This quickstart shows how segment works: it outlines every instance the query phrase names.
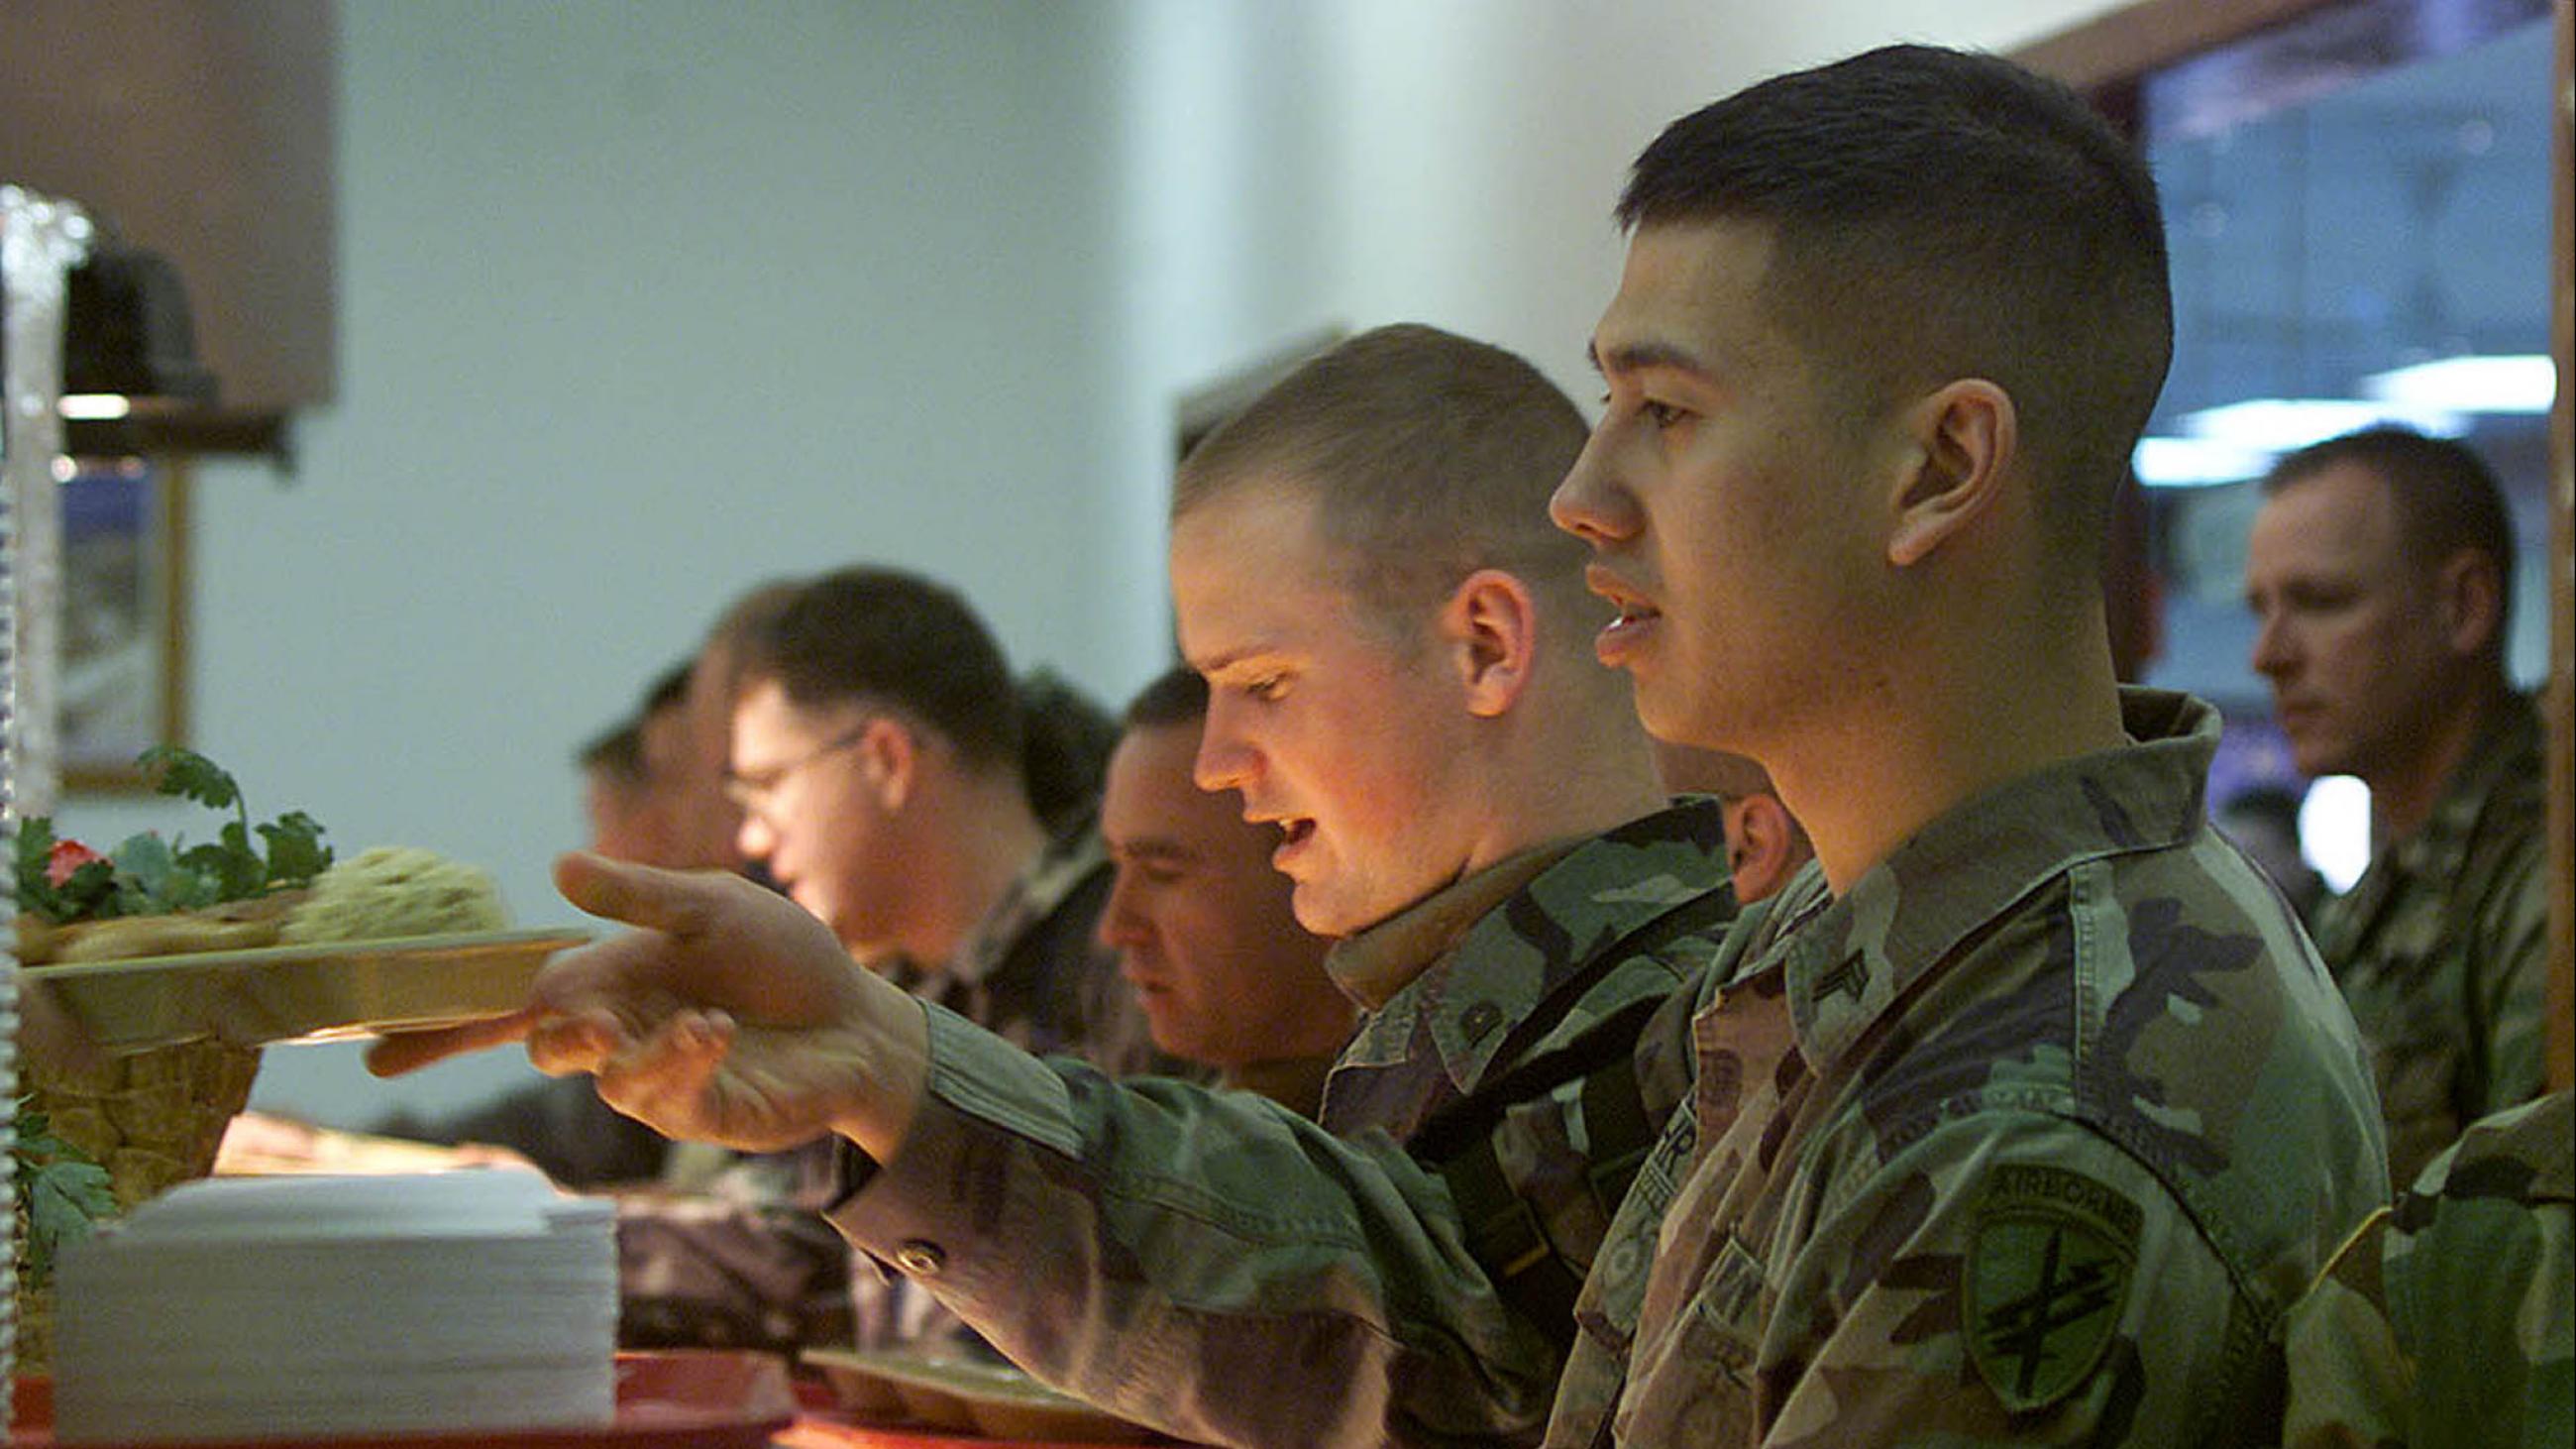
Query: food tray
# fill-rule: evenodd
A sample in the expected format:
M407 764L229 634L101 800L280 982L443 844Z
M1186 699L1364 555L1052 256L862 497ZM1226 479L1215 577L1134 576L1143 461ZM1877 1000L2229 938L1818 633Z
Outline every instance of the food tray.
M525 1005L533 976L552 953L590 939L585 930L550 929L468 933L199 953L25 968L22 979L48 987L94 1041L117 1053L218 1036L240 1045L326 1040L393 1030L431 1028L506 1013Z
M1011 1365L903 1350L808 1349L799 1356L804 1364L825 1374L844 1412L864 1425L912 1425L950 1433L981 1434L992 1438L1058 1444L1081 1443L1147 1444L1168 1442L1150 1430L1048 1388Z
M305 1441L286 1439L164 1441L153 1449L296 1449L476 1449L763 1449L794 1420L795 1406L783 1361L774 1355L746 1351L686 1350L661 1353L620 1353L617 1360L616 1416L612 1424L446 1434L434 1432L342 1437ZM15 1382L14 1413L7 1443L14 1446L52 1446L51 1380L21 1377ZM126 1449L94 1444L87 1449Z

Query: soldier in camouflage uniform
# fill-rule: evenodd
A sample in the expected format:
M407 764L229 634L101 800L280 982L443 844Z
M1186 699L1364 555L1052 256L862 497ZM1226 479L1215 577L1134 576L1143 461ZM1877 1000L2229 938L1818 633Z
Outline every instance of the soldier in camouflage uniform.
M2240 1440L2277 1427L2262 1349L2285 1306L2384 1191L2384 1163L2357 1034L2282 902L2201 817L2214 717L2173 696L2122 696L2113 682L2097 565L2103 514L2160 382L2171 339L2160 215L2136 155L2074 96L1992 59L1901 46L1762 85L1676 124L1642 159L1622 212L1634 229L1623 287L1593 339L1609 406L1553 510L1596 550L1588 581L1616 607L1597 651L1633 675L1637 711L1657 734L1761 760L1818 851L1809 875L1732 932L1640 1038L1689 1048L1688 1092L1602 1243L1561 1385L1474 1255L1450 1185L1372 1133L1340 1141L1284 1117L1036 1063L945 1014L902 1010L745 892L574 859L559 879L583 906L653 928L554 962L532 1021L448 1037L441 1049L522 1031L541 1066L593 1070L610 1100L669 1131L753 1140L828 1123L884 1164L832 1217L997 1332L1041 1376L1193 1436L1229 1443L1465 1443L1513 1433L1553 1399L1550 1443ZM1175 536L1175 581L1193 660L1249 711L1298 679L1206 642L1228 632L1187 538ZM1253 601L1279 587L1252 545L1308 520L1246 511L1231 561ZM1245 785L1250 810L1289 821L1283 865L1314 866L1298 805ZM1339 724L1363 748L1416 722L1351 711ZM1493 683L1493 641L1431 656ZM1322 875L1300 879L1300 916L1348 904Z
M2247 593L2260 625L2252 662L2268 679L2298 766L2309 774L2355 773L2371 788L2374 860L2355 889L2319 907L2313 935L2369 1042L2396 1186L2404 1186L2471 1121L2541 1093L2546 946L2545 779L2537 708L2509 687L2505 651L2515 549L2512 527L2493 473L2463 444L2382 427L2317 444L2275 464L2248 544Z
M1641 155L1619 208L1631 235L1625 275L1592 340L1611 395L1589 448L1554 500L1557 520L1595 545L1594 586L1620 607L1600 653L1635 677L1639 710L1656 734L1758 758L1815 843L1818 867L1761 908L1697 996L1695 1093L1632 1190L1577 1312L1584 1332L1559 1393L1549 1444L2218 1443L2260 1436L2279 1404L2265 1349L2291 1299L2380 1194L2383 1163L2356 1033L2286 905L2207 823L2202 791L2219 724L2205 705L2115 685L2098 568L2106 520L2170 352L2170 307L2154 185L2134 152L2073 94L1990 57L1894 47L1764 83L1675 123Z
M2287 1344L2289 1389L2285 1441L2293 1449L2361 1449L2365 1446L2563 1445L2576 1438L2576 1123L2568 1091L2478 1121L2387 1210L2373 1216L2291 1313Z
M1078 1054L1111 1073L1186 1069L1153 1051L1135 1001L1092 932L1111 880L1090 812L1112 727L1103 714L1049 679L1015 684L987 628L951 590L895 570L858 567L772 588L731 621L731 693L737 704L736 766L728 773L747 856L778 863L781 884L834 928L848 950L909 991L958 1011L1027 1050ZM774 1346L857 1341L870 1345L954 1330L925 1303L882 1282L816 1214L838 1181L830 1145L735 1163L702 1196L630 1198L619 1225L626 1339L633 1345ZM894 749L913 799L886 805L888 771L869 750ZM903 837L904 804L932 819ZM862 731L901 730L900 750Z

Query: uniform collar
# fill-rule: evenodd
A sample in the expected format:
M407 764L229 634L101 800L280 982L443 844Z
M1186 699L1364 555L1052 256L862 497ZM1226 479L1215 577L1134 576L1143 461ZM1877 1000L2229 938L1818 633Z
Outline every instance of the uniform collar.
M1004 965L1035 923L1048 919L1097 872L1108 867L1107 852L1092 818L1086 816L1075 827L1057 835L1021 873L971 932L950 961L924 973L970 986L984 982Z
M2540 753L2538 712L2529 696L2509 695L2494 708L2436 803L2423 828L2387 851L2399 871L2407 875L2446 880L2460 872L2491 800Z
M2216 710L2186 695L2124 687L2120 702L2131 745L2053 764L1998 787L1940 816L1834 899L1812 864L1787 888L1771 914L1771 940L1755 970L1781 969L1802 1054L1822 1072L1910 987L1974 933L2042 885L2083 861L2179 844L2204 827L2205 776L2222 724Z
M1339 986L1365 1009L1374 1012L1452 950L1468 929L1581 844L1579 840L1559 840L1526 850L1462 878L1383 921L1336 942L1327 952L1325 965Z
M1388 1051L1406 1049L1416 1025L1428 1033L1452 1082L1467 1090L1535 1009L1614 944L1724 887L1727 882L1722 810L1712 798L1688 797L1599 835L1555 842L1506 860L1337 945L1326 959L1338 982L1374 1014L1403 997L1412 1007L1390 1037L1387 1021L1374 1015L1346 1060L1367 1059L1372 1039ZM1440 976L1454 962L1475 962L1472 979Z

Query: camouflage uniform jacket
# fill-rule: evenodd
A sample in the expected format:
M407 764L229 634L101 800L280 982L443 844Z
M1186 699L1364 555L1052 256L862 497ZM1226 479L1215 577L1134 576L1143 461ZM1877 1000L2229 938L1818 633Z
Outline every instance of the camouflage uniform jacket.
M2369 1045L2388 1134L2392 1185L2405 1186L2473 1120L2530 1099L2544 1090L2543 1050L2546 961L2546 779L2537 711L2529 699L2515 698L2488 724L2419 831L2383 850L2353 890L2321 907L2313 934Z
M1583 1326L1547 1438L1550 1445L2241 1442L2278 1426L2271 1335L2328 1253L2381 1199L2385 1165L2358 1035L2287 905L2203 816L2204 774L2218 737L2216 712L2181 696L2129 690L2122 698L2132 746L2045 767L1946 814L1832 899L1814 866L1743 923L1698 997L1695 1094L1630 1191L1577 1314Z
M925 1284L1022 1366L1093 1402L1201 1443L1306 1446L1528 1442L1539 1432L1563 1355L1548 1333L1507 1303L1479 1264L1446 1185L1380 1125L1357 1124L1346 1139L1243 1093L1206 1092L1149 1078L1112 1086L1092 1070L1006 1051L952 1015L931 1010L932 1081L903 1150L831 1214L862 1245ZM1652 815L1563 852L1496 867L1517 880L1499 901L1459 922L1451 893L1392 923L1439 918L1457 923L1419 938L1432 960L1389 996L1326 1092L1347 1069L1376 1089L1362 1095L1401 1124L1410 1107L1475 1101L1514 1080L1510 1069L1618 1030L1620 1054L1635 1050L1643 1013L1715 959L1719 926L1730 910L1720 832L1705 802ZM1550 1172L1579 1178L1585 1165L1565 1141L1563 1100L1550 1090L1491 1124L1506 1170L1526 1171L1536 1212L1549 1217ZM1547 1227L1583 1253L1606 1225L1606 1212L1556 1214ZM1663 1081L1677 1102L1684 1069L1639 1064L1640 1082Z
M2291 1313L2287 1342L2289 1397L2286 1442L2294 1449L2340 1449L2344 1446L2563 1445L2576 1441L2576 1163L2576 1111L2565 1090L2478 1122L2387 1211L2373 1216Z
M1029 1052L1076 1054L1114 1076L1177 1066L1154 1050L1141 1007L1119 973L1115 953L1095 940L1095 926L1112 884L1112 868L1092 817L1086 815L1057 835L988 912L948 961L928 968L907 964L889 975L916 996L949 1008Z

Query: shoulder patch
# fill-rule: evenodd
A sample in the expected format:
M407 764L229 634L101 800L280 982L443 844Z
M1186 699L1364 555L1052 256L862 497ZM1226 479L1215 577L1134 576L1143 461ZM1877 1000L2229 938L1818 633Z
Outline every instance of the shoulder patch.
M2142 1213L2127 1197L2091 1177L2065 1169L2029 1163L1997 1166L1985 1184L1967 1259L1964 1299L1966 1348L1977 1370L2008 1410L2018 1413L2046 1407L2088 1379L2113 1338L2135 1268Z

